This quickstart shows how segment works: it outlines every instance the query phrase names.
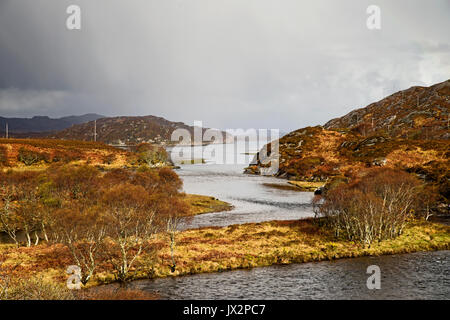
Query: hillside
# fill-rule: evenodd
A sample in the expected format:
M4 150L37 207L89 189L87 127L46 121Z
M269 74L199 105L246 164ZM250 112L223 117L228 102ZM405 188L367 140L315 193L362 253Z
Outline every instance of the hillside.
M75 124L79 124L98 119L104 117L97 114L87 114L79 116L71 116L53 119L47 116L35 116L31 118L10 118L0 117L0 131L4 137L6 125L7 123L10 136L16 133L22 136L28 134L32 135L38 133L63 130L70 127Z
M50 139L0 139L0 169L5 168L16 168L47 165L54 164L83 163L102 166L113 166L117 167L127 165L133 162L136 156L132 153L109 146L102 143L71 141L65 141Z
M163 118L154 116L146 116L132 117L123 116L119 117L102 118L96 121L97 130L97 140L108 144L121 145L133 145L144 142L163 145L171 144L171 138L172 132L176 129L187 129L193 138L194 127L185 124L181 122L172 122ZM87 123L76 125L51 135L48 137L53 138L70 140L93 141L95 123L92 121ZM225 137L224 133L221 134Z
M341 118L331 120L324 126L308 127L291 132L279 140L279 169L274 176L301 181L330 181L334 178L345 177L364 168L376 166L383 166L399 168L416 174L425 181L435 186L446 201L450 198L450 165L449 161L450 149L448 121L450 102L450 80L430 87L415 87L394 94L365 108L353 111ZM246 169L246 173L261 174L261 163L258 154L250 167ZM419 106L413 103L419 96Z
M449 128L450 84L450 80L428 87L412 87L406 90L398 92L366 107L352 111L343 117L331 120L324 125L324 129L347 129L364 135L373 134L378 134L407 139L446 139L450 138Z

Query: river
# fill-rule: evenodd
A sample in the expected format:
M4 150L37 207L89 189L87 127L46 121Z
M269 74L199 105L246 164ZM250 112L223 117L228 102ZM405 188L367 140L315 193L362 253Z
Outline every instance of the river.
M313 192L300 192L295 190L281 190L268 185L287 185L286 181L275 178L243 174L244 165L198 164L196 165L185 165L177 172L183 180L185 192L196 194L210 195L235 206L231 211L206 214L196 216L189 226L184 227L194 228L208 226L223 226L237 224L275 220L288 220L304 218L313 216L311 201Z
M131 283L131 287L158 293L162 299L271 299L275 300L296 299L450 299L450 251L438 251L376 257L367 257L320 262L265 267L248 270L240 270L218 273L204 274L152 280L142 280ZM369 276L366 272L369 265L379 265L381 272L381 289L369 290L365 284Z
M184 182L184 191L187 193L207 195L213 196L223 201L231 203L234 207L231 211L206 214L196 216L188 226L182 226L182 228L193 228L209 226L218 226L275 220L288 220L304 218L313 216L311 201L313 192L300 192L292 188L292 190L281 190L269 185L287 186L287 182L273 177L267 177L243 174L244 169L251 161L257 151L265 145L266 141L255 141L244 143L237 143L233 145L210 145L207 149L201 146L181 148L181 152L177 151L178 159L202 158L206 164L182 165L177 172Z
M377 257L367 257L320 262L267 267L218 273L204 274L161 279L136 281L131 284L132 287L159 293L162 299L450 299L450 251L437 251ZM197 216L187 228L194 228L208 226L224 226L232 224L276 220L296 219L313 216L311 205L312 194L290 190L282 190L266 186L267 183L285 185L285 181L270 177L250 176L242 173L246 164L242 161L238 164L215 164L206 158L206 164L182 165L178 172L184 182L184 190L188 193L211 195L233 204L235 208L231 211ZM366 272L369 265L378 265L381 271L381 290L369 290L365 284L369 276Z

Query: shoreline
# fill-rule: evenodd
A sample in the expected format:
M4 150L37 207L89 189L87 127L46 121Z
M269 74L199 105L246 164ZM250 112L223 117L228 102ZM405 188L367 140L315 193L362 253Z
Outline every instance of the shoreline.
M166 235L162 234L158 235L155 244L161 247L151 270L138 271L130 281L183 276L204 273L211 273L297 263L317 262L368 256L377 256L429 251L450 250L450 226L418 220L412 221L403 234L395 239L374 243L369 247L343 239L337 239L328 231L318 226L312 218L287 221L274 221L217 227L206 227L182 231L177 234L177 244L175 248L176 270L172 273L170 269L170 253ZM37 276L47 280L62 284L68 279L65 270L71 263L69 254L64 246L43 244L36 247L27 247L16 248L12 245L2 244L0 248L0 254L5 262L3 266L8 268L20 264L14 272L17 276ZM115 283L114 274L104 265L99 267L97 274L84 289ZM145 253L141 258L143 262L148 257Z
M200 195L196 194L185 194L185 202L191 207L189 216L194 216L209 213L216 213L230 211L235 207L233 205L227 202L223 201L211 196Z
M321 232L310 217L302 220L286 221L274 221L236 225L225 227L208 227L186 230L178 234L180 245L175 249L178 269L172 274L167 266L169 258L163 249L159 256L165 262L155 266L155 274L151 277L138 274L132 281L139 280L183 276L204 273L211 273L288 264L327 261L368 256L377 256L431 251L450 250L450 227L441 224L415 220L407 227L404 234L395 239L374 243L369 248L357 243L342 239L336 239L328 232ZM95 286L112 283L111 278L105 275L103 279L99 278ZM201 260L197 254L188 254L193 251L197 252L201 251ZM204 236L201 242L195 242L200 234ZM229 234L236 234L232 237L220 237ZM199 250L201 245L205 246L204 250ZM275 246L268 246L271 241Z

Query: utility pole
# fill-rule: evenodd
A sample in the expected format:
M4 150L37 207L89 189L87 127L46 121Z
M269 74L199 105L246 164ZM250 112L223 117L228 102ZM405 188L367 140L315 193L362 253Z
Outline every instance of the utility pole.
M9 137L9 132L8 123L6 123L6 139L10 138Z
M97 129L96 120L94 120L94 140L96 143L97 139Z

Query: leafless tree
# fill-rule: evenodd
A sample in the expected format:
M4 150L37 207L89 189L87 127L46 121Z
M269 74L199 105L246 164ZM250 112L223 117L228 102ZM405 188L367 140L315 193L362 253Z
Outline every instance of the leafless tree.
M360 241L369 246L373 241L396 237L402 234L409 219L417 208L417 200L420 190L418 180L409 174L398 170L382 168L368 170L363 178L348 184L341 184L326 193L324 202L320 208L321 214L325 217L337 236L343 233L350 239Z
M17 233L20 228L20 224L18 219L14 212L13 204L12 204L14 189L13 187L3 185L1 189L1 195L0 222L0 231L6 233L14 242L19 247L19 243L17 237Z
M167 219L167 223L166 232L168 233L170 241L170 248L172 265L170 267L172 272L175 272L176 267L176 263L174 255L175 248L176 242L176 236L180 219L175 213L174 215L170 215Z
M130 272L135 266L137 260L145 250L151 246L150 241L154 235L158 232L158 225L152 199L143 187L129 184L121 184L106 191L101 201L104 211L108 238L105 244L104 249L107 257L114 267L117 279L123 282L127 281L130 277Z
M106 234L106 225L100 212L94 207L87 207L82 205L74 206L66 208L54 212L56 217L54 227L54 232L57 236L56 242L61 242L68 247L75 264L81 269L81 282L84 285L92 278L100 260L100 253Z

